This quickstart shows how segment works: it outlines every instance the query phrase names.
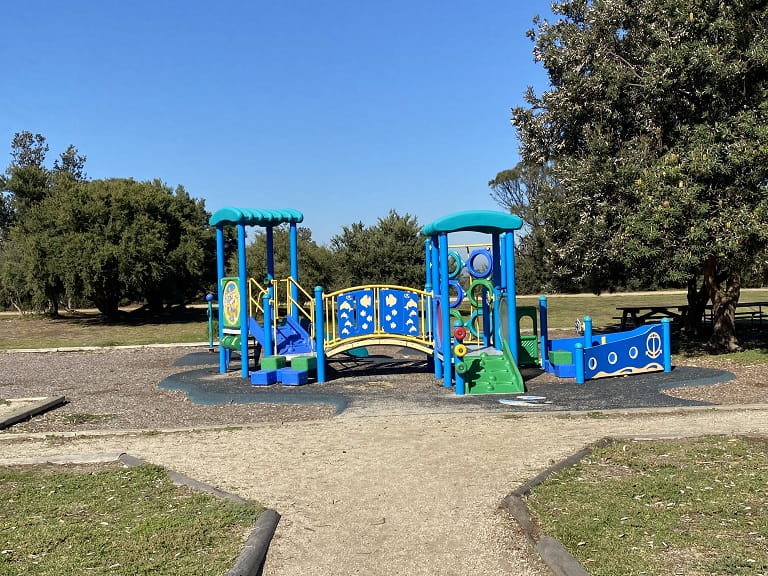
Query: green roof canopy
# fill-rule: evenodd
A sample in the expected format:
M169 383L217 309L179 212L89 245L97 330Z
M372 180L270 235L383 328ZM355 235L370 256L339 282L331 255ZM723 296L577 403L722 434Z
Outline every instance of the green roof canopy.
M506 213L486 210L469 210L455 213L438 219L422 228L421 233L426 236L432 236L444 233L463 231L479 232L488 234L512 231L520 229L524 223L520 217Z
M209 225L220 227L226 225L240 225L268 227L274 226L285 223L299 223L303 221L303 215L300 211L292 209L267 210L263 209L243 209L230 207L226 207L216 211L211 217L209 221Z

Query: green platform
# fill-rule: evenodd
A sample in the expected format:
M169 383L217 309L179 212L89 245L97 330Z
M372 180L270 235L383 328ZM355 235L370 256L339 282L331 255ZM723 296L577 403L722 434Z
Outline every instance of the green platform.
M490 354L484 353L474 356L466 356L456 367L456 371L461 374L464 380L466 394L486 394L523 393L525 389L523 378L513 357L506 341L502 340L503 354Z

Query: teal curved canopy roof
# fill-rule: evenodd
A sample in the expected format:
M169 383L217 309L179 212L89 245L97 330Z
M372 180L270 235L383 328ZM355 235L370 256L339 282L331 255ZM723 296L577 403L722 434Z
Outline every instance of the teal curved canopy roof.
M225 207L216 211L209 220L209 225L220 227L226 225L240 225L270 227L285 223L299 223L303 221L303 215L300 211L292 209L279 209L275 210L261 209L245 209L229 207Z
M444 233L463 231L470 231L490 234L495 233L502 233L520 229L523 225L522 219L515 215L501 212L485 210L472 210L454 213L436 220L422 228L421 233L426 236L432 236Z

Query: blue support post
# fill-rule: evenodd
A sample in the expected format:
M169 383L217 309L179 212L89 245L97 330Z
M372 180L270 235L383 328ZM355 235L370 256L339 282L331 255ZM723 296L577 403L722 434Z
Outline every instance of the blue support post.
M431 249L432 245L430 240L426 239L424 242L425 258L425 286L424 290L427 292L432 292L432 268Z
M433 295L432 272L431 241L426 238L424 242L425 264L425 278L424 291ZM428 297L425 301L425 310L421 311L425 314L424 327L423 325L424 332L423 336L426 340L430 335L434 339L433 320L433 307L432 298ZM433 346L433 352L431 356L427 353L427 363L431 362L434 371L434 344Z
M668 318L662 318L661 321L662 325L663 347L663 358L664 372L671 372L672 368L671 363L671 320Z
M585 351L583 345L580 343L576 343L574 347L574 352L575 374L576 384L585 384Z
M212 293L208 292L205 297L207 304L208 331L209 341L209 352L213 352L214 348L213 343L214 339L213 332L213 318L212 303L214 296Z
M298 256L298 239L297 224L291 221L289 230L290 246L290 274L293 279L291 286L291 302L290 311L291 317L295 320L299 320L299 312L296 307L299 297L299 292L298 285L299 279Z
M491 245L492 261L493 270L492 271L492 281L494 289L493 298L493 344L496 349L501 349L501 338L500 295L502 294L503 274L501 259L500 238L498 233L493 233Z
M430 238L431 250L430 248L431 265L431 277L433 292L431 307L432 305L431 325L433 344L433 359L434 377L438 380L443 378L443 365L440 360L436 346L439 335L437 329L439 325L437 314L438 306L441 297L440 288L440 257L437 237L433 236Z
M514 338L514 342L509 341L509 346L516 364L519 364L519 350L520 340L519 327L517 323L516 295L515 288L515 270L514 247L514 232L510 230L505 233L504 240L504 252L503 256L506 281L506 290L508 302L507 309L508 334L510 339Z
M237 228L238 242L238 273L240 288L240 327L241 345L240 349L241 357L241 374L243 378L249 378L248 351L248 289L246 271L246 237L244 224L238 224Z
M274 241L273 226L266 226L266 265L267 275L270 281L274 278Z
M449 290L448 249L448 240L446 232L439 235L440 285L440 307L442 330L441 339L442 349L443 371L444 387L452 387L452 371L451 332Z
M266 357L273 355L273 349L274 345L273 338L272 309L272 300L271 296L272 292L271 286L262 297L262 305L264 317L263 320L264 344L263 355Z
M463 375L456 371L455 374L455 395L465 395L466 390L465 383ZM456 365L462 360L456 357L455 361Z
M431 307L432 317L430 318L432 334L432 365L435 375L435 380L440 380L443 376L443 366L438 357L437 340L440 336L437 331L438 324L437 312L440 299L440 252L436 236L431 236L429 240L430 246L429 254L430 262L430 273L432 280L432 298Z
M317 375L317 381L321 383L325 381L325 366L326 362L324 345L325 337L324 315L323 306L323 288L317 285L314 290L315 302L315 327Z
M222 279L224 276L224 263L225 259L224 250L224 238L223 229L217 225L216 230L217 258L217 280L218 310L218 324L219 328L218 332L219 344L223 335L224 313L222 304L223 298L223 292ZM219 348L219 370L222 374L226 372L227 368L227 351L220 343Z
M592 348L593 326L592 319L590 316L586 316L583 318L584 328L584 332L583 336L584 342L584 348Z
M541 366L545 367L548 360L548 350L549 346L548 329L548 311L547 296L539 296L539 321L541 333L540 339L541 353Z

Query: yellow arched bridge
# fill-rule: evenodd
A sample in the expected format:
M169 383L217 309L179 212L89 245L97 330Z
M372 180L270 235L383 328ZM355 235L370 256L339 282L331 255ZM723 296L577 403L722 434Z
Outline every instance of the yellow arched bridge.
M278 326L281 317L294 319L293 323L304 326L313 342L318 342L318 331L321 335L325 356L329 357L360 347L375 345L393 345L411 348L428 353L433 353L434 343L431 330L432 296L426 291L395 285L366 285L347 288L326 294L311 295L290 278L271 282L266 288L252 279L249 283L250 316L263 318L265 294L271 304L268 309L271 315L273 326Z

